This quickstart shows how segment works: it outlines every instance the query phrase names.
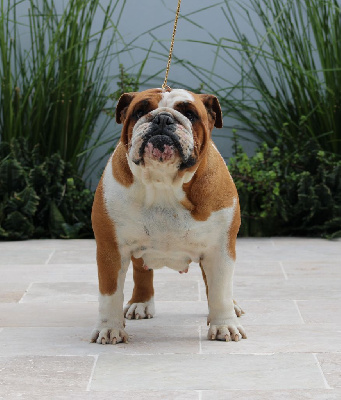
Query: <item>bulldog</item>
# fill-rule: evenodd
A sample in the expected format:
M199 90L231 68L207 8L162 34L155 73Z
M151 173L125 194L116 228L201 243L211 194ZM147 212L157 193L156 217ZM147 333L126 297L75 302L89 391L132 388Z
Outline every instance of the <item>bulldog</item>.
M233 274L236 255L235 246L240 223L240 211L237 191L224 161L210 137L213 127L222 128L222 114L219 102L214 95L197 94L181 89L151 89L142 92L123 94L119 99L116 110L116 122L123 125L120 140L107 164L95 194L92 215L92 223L96 241L99 287L99 315L97 324L92 334L91 341L101 344L114 344L128 341L128 335L125 330L125 318L130 319L152 318L155 314L153 280L153 270L166 266L181 273L187 272L191 262L199 263L206 286L209 310L207 321L209 326L208 335L209 340L237 341L247 335L237 319L243 312L233 299ZM132 260L134 287L131 299L123 309L123 290L126 273Z

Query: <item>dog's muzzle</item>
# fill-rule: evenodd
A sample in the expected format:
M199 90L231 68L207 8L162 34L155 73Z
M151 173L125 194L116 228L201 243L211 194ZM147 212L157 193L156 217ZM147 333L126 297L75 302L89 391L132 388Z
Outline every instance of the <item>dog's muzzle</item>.
M167 112L161 112L154 117L150 122L150 127L144 137L141 145L139 149L139 156L142 161L145 155L161 162L168 161L175 157L176 153L178 153L182 161L179 167L179 169L187 168L195 164L195 160L191 157L186 157L183 150L180 140L176 132L178 122L173 115Z

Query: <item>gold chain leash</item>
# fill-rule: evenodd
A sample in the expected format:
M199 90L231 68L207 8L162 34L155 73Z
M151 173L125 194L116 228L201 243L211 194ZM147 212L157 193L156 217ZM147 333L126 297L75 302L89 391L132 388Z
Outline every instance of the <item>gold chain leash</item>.
M171 89L167 84L168 77L170 66L173 50L174 45L174 41L177 27L178 18L180 9L181 1L182 0L178 0L178 2L175 19L171 43L168 59L166 70L165 79L163 84L162 87L163 90L171 90Z

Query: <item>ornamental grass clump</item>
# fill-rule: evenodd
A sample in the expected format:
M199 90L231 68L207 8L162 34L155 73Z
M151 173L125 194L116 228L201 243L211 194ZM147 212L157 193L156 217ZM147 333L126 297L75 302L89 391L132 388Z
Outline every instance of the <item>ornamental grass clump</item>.
M119 34L113 20L118 12L118 22L125 2L118 8L119 0L109 2L105 10L99 0L86 1L80 0L68 1L63 9L53 0L29 0L29 8L26 20L18 19L17 8L23 1L0 0L0 137L3 142L23 137L27 139L28 147L32 150L37 143L42 154L48 157L58 152L65 162L70 162L79 174L88 176L91 172L91 159L94 149L100 143L110 118L103 113L103 118L98 120L108 100L108 68L112 60L114 43L119 39ZM95 30L94 21L100 13L102 17L101 26ZM29 46L23 44L23 31L29 39Z
M236 9L231 3L225 0L226 5L223 9L227 24L232 27L237 40L226 39L221 42L220 55L231 63L237 59L230 55L238 53L238 61L241 71L241 79L223 103L225 110L235 116L241 125L270 146L274 146L280 134L288 149L295 151L298 145L313 140L326 152L341 156L341 4L336 0L250 0L249 4L239 2L237 7L252 30L253 35L245 35L234 17Z

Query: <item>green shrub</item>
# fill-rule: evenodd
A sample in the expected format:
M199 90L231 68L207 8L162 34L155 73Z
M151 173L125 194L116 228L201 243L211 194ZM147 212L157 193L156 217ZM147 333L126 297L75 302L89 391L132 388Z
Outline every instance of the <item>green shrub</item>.
M341 162L336 156L326 152L313 140L301 145L295 152L290 152L283 146L283 142L280 138L272 149L265 142L257 149L254 156L248 157L242 149L235 137L234 157L230 159L229 168L236 184L240 199L242 217L241 236L301 235L310 236L333 237L341 236Z
M83 181L78 175L71 163L63 161L60 155L56 153L44 158L40 155L40 147L36 145L33 150L29 150L27 143L24 139L0 143L0 239L13 240L35 238L69 238L92 237L91 220L91 211L93 199L93 193L86 189Z

